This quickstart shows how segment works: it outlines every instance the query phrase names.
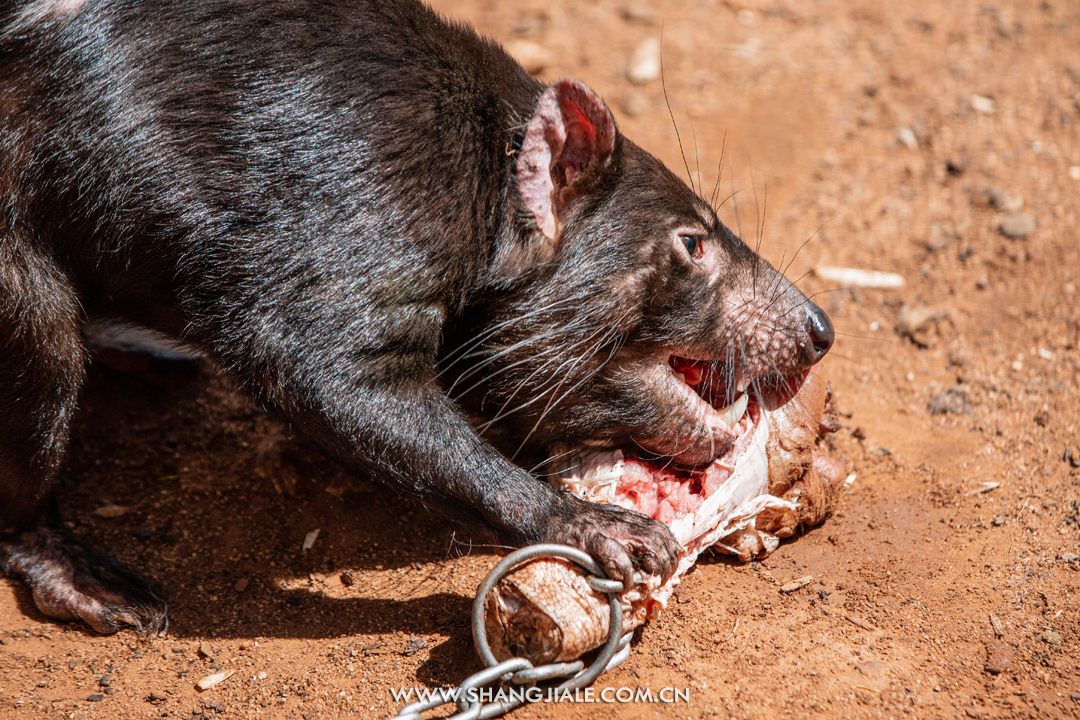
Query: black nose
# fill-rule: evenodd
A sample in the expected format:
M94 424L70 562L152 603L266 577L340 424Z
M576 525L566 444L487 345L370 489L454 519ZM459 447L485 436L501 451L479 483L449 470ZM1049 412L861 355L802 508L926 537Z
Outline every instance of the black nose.
M832 346L835 338L834 330L830 320L826 313L812 303L808 303L806 327L809 341L805 348L806 358L808 366L815 364L823 358Z

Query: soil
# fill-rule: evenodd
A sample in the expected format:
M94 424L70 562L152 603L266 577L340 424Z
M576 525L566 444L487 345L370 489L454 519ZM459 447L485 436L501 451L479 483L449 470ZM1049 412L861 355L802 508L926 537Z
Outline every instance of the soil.
M846 422L834 441L857 476L832 519L788 541L764 561L742 565L717 556L702 559L665 614L638 632L628 662L600 679L595 688L688 688L678 704L535 703L514 711L514 718L1080 717L1080 414L1077 409L1080 354L1080 6L1070 0L909 2L779 0L644 2L445 0L438 7L531 56L542 77L578 76L608 99L624 132L712 194L722 157L721 215L831 313L840 338L825 363ZM0 718L287 718L386 717L397 711L391 688L451 686L478 669L467 622L474 588L498 559L490 547L425 508L342 472L240 398L211 368L120 370L94 362L63 475L63 513L80 535L168 586L172 621L167 637L142 637L128 630L106 638L43 618L19 583L0 579ZM635 47L662 34L665 86L687 161L682 159L660 79L632 85L626 74ZM845 289L812 274L821 265L900 273L907 284L893 289ZM200 677L236 671L210 691L195 689ZM805 575L813 581L786 595L780 585Z

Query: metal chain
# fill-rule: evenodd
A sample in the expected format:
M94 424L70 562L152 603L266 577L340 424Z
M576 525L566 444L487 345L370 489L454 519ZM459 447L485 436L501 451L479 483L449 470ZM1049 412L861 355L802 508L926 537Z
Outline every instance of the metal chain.
M477 651L487 668L470 676L456 688L442 688L432 691L428 697L404 706L392 720L423 720L422 713L449 703L457 703L458 712L444 720L473 720L497 717L530 700L538 700L544 696L535 683L561 678L569 678L552 691L574 690L586 687L602 674L618 666L629 656L632 631L622 634L623 610L619 594L630 584L608 579L602 567L588 554L576 548L554 544L541 544L519 549L500 561L479 587L473 606L472 617L472 631ZM611 611L608 638L592 665L586 669L582 660L534 666L526 658L512 658L500 663L492 652L487 639L484 618L484 606L487 595L511 570L528 561L543 557L556 557L574 562L590 573L586 580L595 590L608 594ZM640 584L641 578L636 572L631 582ZM494 698L493 702L483 703L483 696ZM482 688L497 683L498 690Z

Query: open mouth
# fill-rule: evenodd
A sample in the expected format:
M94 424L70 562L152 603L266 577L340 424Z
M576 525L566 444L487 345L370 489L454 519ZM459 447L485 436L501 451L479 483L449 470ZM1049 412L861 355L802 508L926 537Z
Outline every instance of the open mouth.
M805 370L786 377L775 374L766 374L751 378L747 378L720 361L706 361L690 359L672 354L667 361L675 378L687 386L698 399L714 412L727 427L734 428L745 411L748 397L752 397L760 405L768 410L773 410L787 403L798 391L809 372ZM691 403L695 401L687 396Z
M709 430L712 437L727 436L727 451L699 468L677 467L670 456L650 455L639 447L587 452L571 457L569 467L557 473L557 485L574 488L594 501L616 503L636 510L672 527L680 541L686 543L710 525L710 520L721 508L711 506L729 491L719 492L736 475L754 474L753 480L743 484L748 493L744 499L742 490L722 502L724 512L731 512L740 503L762 493L768 476L765 446L768 434L763 412L775 409L794 397L807 375L807 371L785 378L766 376L748 379L739 376L721 362L695 360L672 354L661 368L664 384L689 407L693 416Z

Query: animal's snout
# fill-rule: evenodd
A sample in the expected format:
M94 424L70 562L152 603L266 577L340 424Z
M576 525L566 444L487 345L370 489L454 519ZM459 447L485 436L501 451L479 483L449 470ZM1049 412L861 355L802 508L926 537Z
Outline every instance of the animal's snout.
M808 302L806 308L806 335L802 348L804 363L807 368L819 362L827 353L832 346L835 338L833 326L827 314L814 304Z

